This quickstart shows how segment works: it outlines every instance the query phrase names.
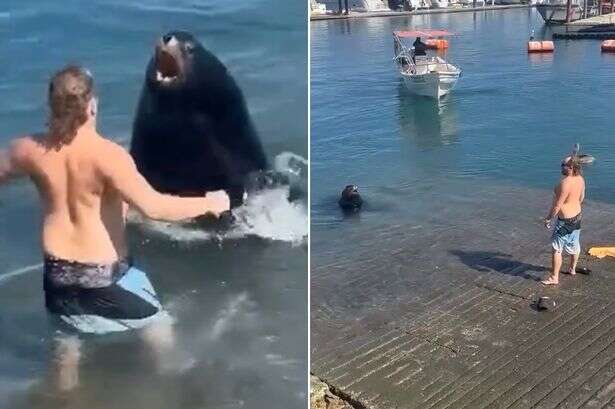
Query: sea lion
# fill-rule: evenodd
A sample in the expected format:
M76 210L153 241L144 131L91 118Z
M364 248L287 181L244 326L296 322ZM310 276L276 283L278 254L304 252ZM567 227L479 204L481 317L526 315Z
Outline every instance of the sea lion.
M181 31L172 31L161 37L156 45L154 54L148 65L134 124L130 151L139 170L155 189L162 192L184 196L200 196L209 191L222 189L228 191L233 208L243 202L247 180L266 169L267 161L260 141L251 121L242 92L223 64L190 33Z
M358 191L358 187L355 185L347 185L341 193L341 196L338 203L341 208L346 211L355 211L359 210L363 203L363 201Z

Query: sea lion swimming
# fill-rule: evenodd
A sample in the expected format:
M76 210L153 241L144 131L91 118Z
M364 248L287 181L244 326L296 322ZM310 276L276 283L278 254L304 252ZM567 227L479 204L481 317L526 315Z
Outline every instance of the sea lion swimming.
M262 146L249 116L242 92L224 65L191 34L183 31L172 31L161 37L156 44L154 55L149 62L133 128L133 135L130 150L138 169L154 188L162 192L186 196L200 196L209 191L224 189L229 193L232 207L242 204L246 185L268 166Z
M347 185L341 193L341 196L338 202L339 206L346 211L358 211L362 205L363 201L358 191L358 187L355 185Z

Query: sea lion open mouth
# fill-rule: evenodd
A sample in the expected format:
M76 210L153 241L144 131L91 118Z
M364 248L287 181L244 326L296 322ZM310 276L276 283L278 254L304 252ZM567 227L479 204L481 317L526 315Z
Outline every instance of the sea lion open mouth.
M157 68L156 77L157 81L165 83L169 83L177 78L179 74L179 66L175 58L171 53L164 50L158 50L156 57L156 70Z
M262 185L252 185L252 174L268 170L266 157L256 130L253 125L241 90L222 62L212 53L206 50L195 36L185 31L173 31L162 35L156 40L146 67L145 80L133 126L133 137L131 141L131 153L139 171L155 189L161 192L182 196L204 196L206 192L224 189L228 192L232 204L235 208L244 201L244 191L260 190Z

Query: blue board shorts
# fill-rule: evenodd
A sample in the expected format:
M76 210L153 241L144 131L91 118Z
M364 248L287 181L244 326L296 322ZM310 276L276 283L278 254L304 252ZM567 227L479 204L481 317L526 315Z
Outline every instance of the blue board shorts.
M165 313L152 285L144 272L136 268L129 261L120 261L107 265L66 260L47 255L44 264L44 280L45 302L47 310L61 321L64 327L71 332L98 334L125 331L145 327Z
M580 249L581 214L580 213L576 216L571 218L565 219L558 218L553 233L551 243L554 250L559 253L565 252L571 255L576 255L580 254Z

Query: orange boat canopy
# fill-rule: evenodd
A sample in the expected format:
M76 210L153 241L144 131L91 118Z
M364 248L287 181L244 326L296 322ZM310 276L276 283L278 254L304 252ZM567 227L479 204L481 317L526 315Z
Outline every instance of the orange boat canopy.
M453 33L443 30L419 29L421 30L398 31L394 31L394 33L397 37L404 38L416 37L433 38L439 37L452 36Z
M448 48L449 44L447 40L443 39L427 39L425 43L428 49L432 49L443 50Z

